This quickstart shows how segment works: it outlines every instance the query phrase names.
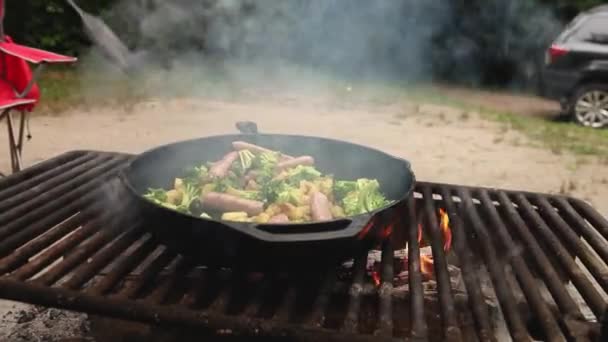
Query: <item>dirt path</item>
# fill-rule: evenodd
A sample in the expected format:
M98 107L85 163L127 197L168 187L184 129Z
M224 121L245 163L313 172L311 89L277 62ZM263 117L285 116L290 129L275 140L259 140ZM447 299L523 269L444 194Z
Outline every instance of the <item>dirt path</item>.
M604 214L608 214L608 166L594 160L581 161L572 155L556 155L546 150L525 146L526 138L514 132L506 132L498 125L479 119L476 114L463 112L452 108L428 105L413 105L402 101L378 104L347 104L343 101L312 100L286 96L272 99L266 98L241 102L212 100L176 99L167 102L150 101L137 104L131 110L98 108L86 111L72 110L60 116L37 116L31 121L34 139L25 146L25 163L30 164L72 149L87 149L121 151L136 153L157 145L179 140L207 135L235 132L234 123L240 120L255 120L262 131L307 134L337 138L373 146L412 161L415 173L420 180L506 188L545 192L565 192L590 201ZM7 154L3 153L0 162L0 170L8 169ZM6 134L4 128L0 132L0 141L6 141Z

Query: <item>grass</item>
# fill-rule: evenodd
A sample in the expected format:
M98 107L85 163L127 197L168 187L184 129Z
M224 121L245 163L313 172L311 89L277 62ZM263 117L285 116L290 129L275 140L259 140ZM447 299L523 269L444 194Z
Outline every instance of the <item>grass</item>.
M55 70L51 71L47 70L43 72L38 83L41 90L41 98L40 105L43 111L54 112L63 110L73 105L80 103L78 95L80 82L75 72L67 69L57 71Z
M481 117L502 124L504 130L514 129L521 132L530 138L536 144L545 147L558 154L567 151L579 155L601 156L608 164L608 129L593 129L580 126L570 122L551 121L551 119L524 115L471 105L461 100L449 97L430 87L417 87L408 91L410 100L417 102L424 102L455 107L468 111L474 111L480 113Z
M328 79L321 80L329 85L325 90L332 92L336 100L345 103L355 98L348 88L352 86L354 92L366 95L360 99L370 104L379 105L399 101L405 99L412 102L437 104L458 108L464 110L463 114L459 119L465 120L469 112L479 112L483 118L500 123L504 131L514 129L528 136L534 144L545 147L556 153L567 151L580 155L601 156L608 164L608 129L591 129L578 126L572 123L551 121L545 118L521 115L472 105L461 100L447 96L435 88L427 86L415 86L399 84L386 84L370 82L364 83L339 81ZM46 70L39 83L44 96L41 102L42 111L51 112L59 112L78 105L105 105L109 104L126 105L144 97L146 90L142 82L131 79L95 74L79 75L74 69ZM204 82L197 83L197 87L203 87L205 96L211 96L215 93L238 93L237 87L229 82L222 82L209 73L200 77ZM171 93L180 96L179 89ZM100 84L96 89L90 85ZM175 88L171 83L168 88ZM195 76L193 82L200 78Z
M595 155L608 158L608 130L604 129L592 129L578 126L572 123L560 122L551 122L546 119L522 116L511 113L487 112L482 115L493 120L506 125L522 132L534 140L540 142L545 146L557 153L564 151L569 151L581 155Z

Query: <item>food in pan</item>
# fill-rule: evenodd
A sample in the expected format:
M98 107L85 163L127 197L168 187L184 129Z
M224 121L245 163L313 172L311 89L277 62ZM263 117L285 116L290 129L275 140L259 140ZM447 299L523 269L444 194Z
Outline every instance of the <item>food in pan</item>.
M237 141L232 143L233 150L217 161L188 169L181 178L176 178L172 189L151 189L144 195L147 199L164 206L181 212L203 217L224 220L276 224L282 224L332 220L338 218L357 215L386 206L392 203L381 193L379 183L376 179L338 180L331 175L324 174L315 168L315 159L311 156L299 156L295 157L245 142Z

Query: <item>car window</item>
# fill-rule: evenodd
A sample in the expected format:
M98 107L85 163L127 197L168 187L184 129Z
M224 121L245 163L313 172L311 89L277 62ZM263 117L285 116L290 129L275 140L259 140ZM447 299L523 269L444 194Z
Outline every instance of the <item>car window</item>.
M598 15L590 18L581 25L575 33L574 36L577 40L582 41L592 41L596 35L608 35L608 16L604 15Z
M556 43L562 43L567 41L571 39L581 25L580 24L590 17L587 14L583 13L578 15L568 24L564 28L562 32L556 39Z

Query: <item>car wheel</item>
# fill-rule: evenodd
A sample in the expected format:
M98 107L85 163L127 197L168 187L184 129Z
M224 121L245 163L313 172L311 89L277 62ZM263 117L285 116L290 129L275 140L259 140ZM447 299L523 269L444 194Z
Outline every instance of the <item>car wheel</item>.
M582 86L577 89L572 99L571 106L572 117L578 124L589 127L596 128L600 128L608 126L608 84L588 84Z

